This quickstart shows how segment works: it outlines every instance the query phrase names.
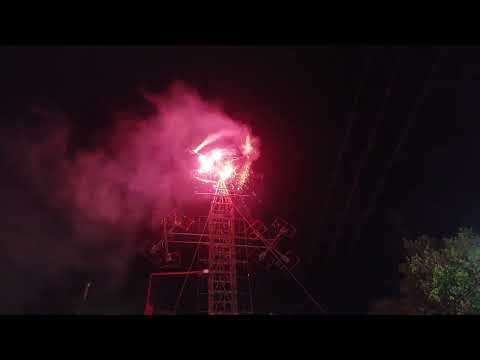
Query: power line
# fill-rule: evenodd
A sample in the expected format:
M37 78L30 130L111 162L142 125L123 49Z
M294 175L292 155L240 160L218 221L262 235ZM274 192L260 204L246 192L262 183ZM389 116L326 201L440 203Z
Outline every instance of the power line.
M394 163L407 138L413 123L413 121L416 117L418 113L422 103L427 95L430 83L437 68L441 58L444 53L437 55L435 60L432 63L431 69L424 83L424 85L420 93L417 97L417 100L413 107L409 117L408 117L403 131L388 163L384 170L377 187L377 189L373 195L366 212L365 213L363 219L357 229L355 240L359 238L364 227L377 201L379 196L383 190L387 179L388 174ZM352 245L351 251L353 251L356 240Z
M338 153L335 166L333 175L332 180L329 184L327 191L327 194L324 207L324 217L323 215L324 222L327 215L330 204L331 198L332 193L335 188L337 180L340 165L343 159L344 154L346 151L350 136L356 117L357 112L356 109L358 105L359 99L366 82L369 68L372 58L370 55L369 57L365 57L365 60L363 76L360 78L359 85L355 94L351 111L349 115L349 120L341 146Z
M400 62L400 58L398 55L394 60L391 78L386 88L383 102L378 111L377 118L372 131L370 134L365 151L362 156L353 182L352 187L347 198L345 207L340 217L340 221L337 222L336 227L334 244L335 246L341 232L341 226L345 223L345 219L350 209L353 198L357 191L361 174L366 164L374 144L375 139L381 124L381 120L385 118L386 107L391 94L394 83L398 74L398 66Z
M182 286L177 298L175 305L174 312L176 315L178 307L180 303L181 298L183 294L184 289L187 282L190 274L192 270L194 262L198 252L199 248L199 244L197 244L196 247L195 251L193 255L192 260L191 262L187 273L182 284Z
M233 204L234 207L238 213L257 236L263 242L267 245L267 251L270 250L273 256L283 265L281 268L290 275L291 278L297 283L307 296L323 314L327 314L326 310L314 297L302 283L295 276L289 268L285 265L284 265L283 261L279 255L278 256L278 251L267 244L261 235L252 225L241 211Z
M299 285L307 296L323 314L327 314L327 312L325 308L319 303L307 289L295 276L288 268L285 268L286 271L297 284L298 285Z
M205 231L207 227L209 219L210 219L210 213L207 218L199 240L196 246L194 254L193 254L191 262L189 266L188 272L184 279L183 283L175 304L174 313L176 314L182 296L184 291L184 289L194 265L196 256L197 256L199 250L199 246L204 235L205 235Z

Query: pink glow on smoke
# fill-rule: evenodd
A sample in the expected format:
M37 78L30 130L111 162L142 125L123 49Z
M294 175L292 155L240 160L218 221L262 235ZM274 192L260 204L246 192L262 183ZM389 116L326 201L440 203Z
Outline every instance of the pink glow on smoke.
M44 184L50 193L55 189L55 201L74 209L70 213L75 218L122 227L138 224L153 208L158 216L164 215L174 207L185 206L197 200L193 193L192 170L196 170L199 160L188 151L196 145L199 151L213 142L232 142L240 146L249 132L246 127L225 114L218 106L209 103L203 99L194 91L183 85L177 83L164 95L147 97L156 107L155 114L147 118L139 119L132 115L120 115L107 140L92 150L77 152L71 160L61 153L66 147L68 140L68 132L61 132L36 148L32 150L31 163L37 164L35 176L43 176L38 165L45 161L56 164L56 184ZM233 168L228 166L222 172L222 177L227 178L231 176ZM49 159L37 159L41 153L56 157ZM205 160L205 169L214 165ZM214 156L222 157L222 153Z

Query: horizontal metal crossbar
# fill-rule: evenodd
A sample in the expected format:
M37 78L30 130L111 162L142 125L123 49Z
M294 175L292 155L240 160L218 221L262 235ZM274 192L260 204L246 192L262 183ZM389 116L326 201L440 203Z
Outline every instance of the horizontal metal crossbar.
M171 240L167 241L171 244L189 244L206 245L210 245L210 242L190 241ZM265 249L267 248L266 246L256 245L247 245L235 244L234 247L247 248ZM215 246L223 246L220 244L216 243ZM227 244L225 246L231 247L233 245Z

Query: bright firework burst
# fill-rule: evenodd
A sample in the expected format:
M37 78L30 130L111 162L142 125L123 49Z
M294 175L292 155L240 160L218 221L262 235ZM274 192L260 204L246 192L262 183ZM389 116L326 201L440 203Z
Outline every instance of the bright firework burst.
M198 156L198 166L195 177L202 182L216 184L220 180L229 183L239 190L246 184L251 170L251 163L255 159L251 156L257 153L251 135L247 134L246 136L238 146L226 147L216 147L208 151L204 151L207 146L212 144L224 135L219 133L209 136L192 151Z

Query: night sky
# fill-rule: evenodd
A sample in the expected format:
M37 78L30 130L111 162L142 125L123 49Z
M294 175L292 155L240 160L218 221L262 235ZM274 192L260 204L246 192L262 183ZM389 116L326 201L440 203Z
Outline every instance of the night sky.
M441 236L450 234L461 226L470 226L478 230L476 214L480 205L476 189L480 179L477 160L480 111L477 98L480 91L480 49L456 47L369 47L365 46L291 47L159 47L4 47L0 49L1 132L11 140L23 135L44 136L42 118L35 116L35 108L67 114L75 132L70 149L87 148L110 132L115 112L149 113L149 107L142 95L143 88L153 92L163 92L176 80L182 80L207 100L220 102L230 116L248 124L261 140L263 153L254 168L263 175L256 212L266 223L278 214L297 227L297 238L289 245L302 259L294 274L331 313L365 313L373 300L398 294L398 265L401 259L402 237L413 237L423 233ZM0 277L2 285L1 313L76 313L84 282L93 279L98 312L142 313L148 269L140 257L130 260L128 273L120 290L109 290L110 275L101 268L69 267L67 260L56 268L49 265L62 256L72 232L65 218L32 189L31 182L17 170L12 148L3 145L0 160L0 172L2 207L0 215ZM286 275L276 271L259 271L256 289L259 311L282 313L316 312L302 290ZM379 181L410 118L411 126L371 214L358 237L357 228L379 186ZM370 136L376 125L377 129L348 212L342 215ZM335 184L331 185L339 151L353 113L353 124ZM65 239L60 243L51 241L52 237ZM339 233L336 237L337 223L342 220Z

